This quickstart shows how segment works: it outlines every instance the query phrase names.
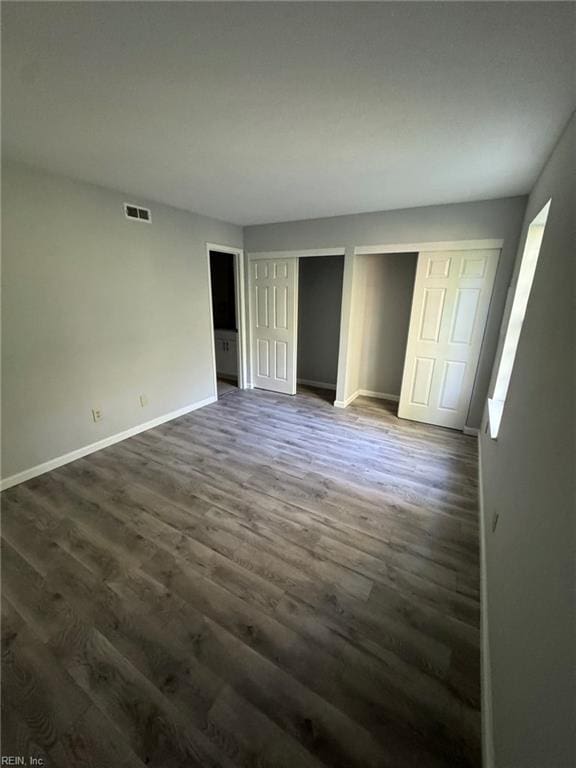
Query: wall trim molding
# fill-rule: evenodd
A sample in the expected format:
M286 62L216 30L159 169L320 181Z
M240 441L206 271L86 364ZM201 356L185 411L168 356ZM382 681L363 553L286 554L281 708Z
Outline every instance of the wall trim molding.
M217 396L210 396L204 399L185 406L181 408L95 442L54 458L8 477L0 481L0 491L2 491L48 472L90 454L160 425L166 422L180 417L217 401Z
M482 719L481 723L482 741L482 768L495 768L495 761L493 731L493 720L491 674L488 605L487 572L486 537L487 530L482 477L482 442L479 434L478 439L478 476L480 531L480 587L481 609L481 701Z
M387 400L394 402L399 402L400 396L395 394L381 392L363 389L358 390L358 395L380 399Z
M462 430L463 434L478 437L479 435L479 430L480 429L471 427L465 426L464 426Z
M228 253L234 256L234 274L237 332L237 357L238 389L248 389L248 328L246 322L247 316L246 311L245 268L244 249L206 242L206 250L209 293L210 317L213 363L213 370L214 390L217 395L217 379L215 345L215 333L213 317L212 292L210 261L210 251Z
M305 379L298 378L296 383L308 386L323 389L331 390L336 391L336 384L325 382L316 381Z
M345 408L353 402L358 396L363 396L387 400L393 402L399 402L399 395L392 394L363 389L357 389L354 393L344 400L336 400L334 403L334 407L339 408Z
M334 407L343 409L352 403L360 394L360 390L356 390L354 393L344 400L334 400Z
M356 246L354 249L354 255L366 255L390 253L415 252L419 252L423 251L427 252L449 250L486 250L500 249L503 247L504 239L479 239L477 240L445 241L391 244L385 244L362 246Z
M304 249L280 251L252 252L248 253L248 260L267 259L302 258L308 257L327 256L345 256L345 247L340 247L334 247L310 249Z

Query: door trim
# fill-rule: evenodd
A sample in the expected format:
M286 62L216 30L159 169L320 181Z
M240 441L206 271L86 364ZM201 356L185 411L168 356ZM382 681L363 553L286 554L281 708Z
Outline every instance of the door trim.
M238 332L238 343L237 347L238 359L238 389L248 389L247 362L246 316L244 257L244 249L206 242L206 259L209 289L210 323L213 364L213 377L214 393L217 398L217 380L215 346L215 339L212 302L212 291L210 265L210 251L233 254L234 258L236 321Z
M500 238L485 238L481 239L446 241L428 241L396 243L384 243L373 245L360 245L344 247L333 247L269 251L252 251L247 253L246 263L260 259L289 258L301 258L309 256L323 256L342 255L345 259L342 295L337 390L338 407L346 407L356 393L348 391L349 375L348 365L352 349L350 334L350 323L353 310L351 303L353 287L353 275L355 256L376 254L399 253L411 253L424 251L494 249L502 249L505 241ZM252 362L250 358L248 370L251 376ZM251 378L247 380L247 387L253 386ZM248 329L252 320L248 316ZM248 313L250 308L248 303Z
M251 280L251 263L260 260L295 259L299 262L299 258L325 256L345 256L347 250L343 247L327 247L323 248L276 251L254 251L246 254L248 304L247 323L248 333L246 341L247 349L247 369L246 388L253 388L253 370L254 362L251 349L251 325L252 321ZM299 264L297 263L294 316L295 352L296 359L295 368L297 376L297 355L298 321ZM341 291L344 296L344 284Z
M354 255L367 255L393 253L414 252L424 251L428 252L450 250L490 250L501 249L504 243L504 239L477 239L475 240L447 241L424 242L393 244L385 244L362 246L356 246L354 249Z
M249 260L268 259L272 260L277 259L299 258L325 256L345 256L345 247L332 247L330 248L304 249L281 251L251 252L247 255Z

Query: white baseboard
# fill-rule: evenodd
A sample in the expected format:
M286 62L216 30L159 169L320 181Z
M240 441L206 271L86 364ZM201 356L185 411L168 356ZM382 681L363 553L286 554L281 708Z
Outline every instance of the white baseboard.
M488 602L486 562L486 537L488 529L485 513L483 489L481 440L478 437L478 451L479 459L478 464L480 535L480 580L481 614L481 700L482 720L481 724L482 736L482 768L494 768L495 764L493 733L493 722L491 676L489 633Z
M360 391L358 390L343 401L335 400L333 405L337 408L346 408L350 404L360 395Z
M399 402L399 395L392 394L373 391L371 390L359 389L344 401L336 400L334 403L334 407L341 408L345 408L355 400L358 396L363 396L387 400L395 402Z
M149 430L166 422L180 417L195 410L217 401L217 396L211 396L154 419L103 439L40 464L6 478L0 481L0 492L50 471L140 433Z
M302 379L298 378L296 383L303 385L317 388L322 389L332 390L336 390L336 385L331 383L315 381L306 379Z
M363 396L375 398L387 400L395 402L399 402L399 395L388 393L379 392L370 390L361 389L358 393L361 396Z
M479 429L466 426L464 426L462 430L463 434L471 436L476 436L476 438L479 434Z

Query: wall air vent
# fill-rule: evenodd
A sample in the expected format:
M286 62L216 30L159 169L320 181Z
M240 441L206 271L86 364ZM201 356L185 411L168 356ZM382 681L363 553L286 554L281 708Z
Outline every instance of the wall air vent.
M125 216L129 219L144 222L151 223L151 212L149 209L140 207L129 203L125 203L124 208Z

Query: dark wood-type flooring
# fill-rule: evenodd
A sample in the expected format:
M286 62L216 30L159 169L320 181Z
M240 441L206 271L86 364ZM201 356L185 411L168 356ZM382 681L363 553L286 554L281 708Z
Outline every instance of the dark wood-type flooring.
M218 397L220 398L228 394L238 391L237 383L229 379L219 377L217 380L217 389Z
M334 410L323 394L306 391L292 397L239 389L213 404L2 493L3 754L43 757L46 766L116 768L268 768L411 768L480 765L479 597L476 445L473 439L451 431L397 420L393 405L363 398L345 411Z

